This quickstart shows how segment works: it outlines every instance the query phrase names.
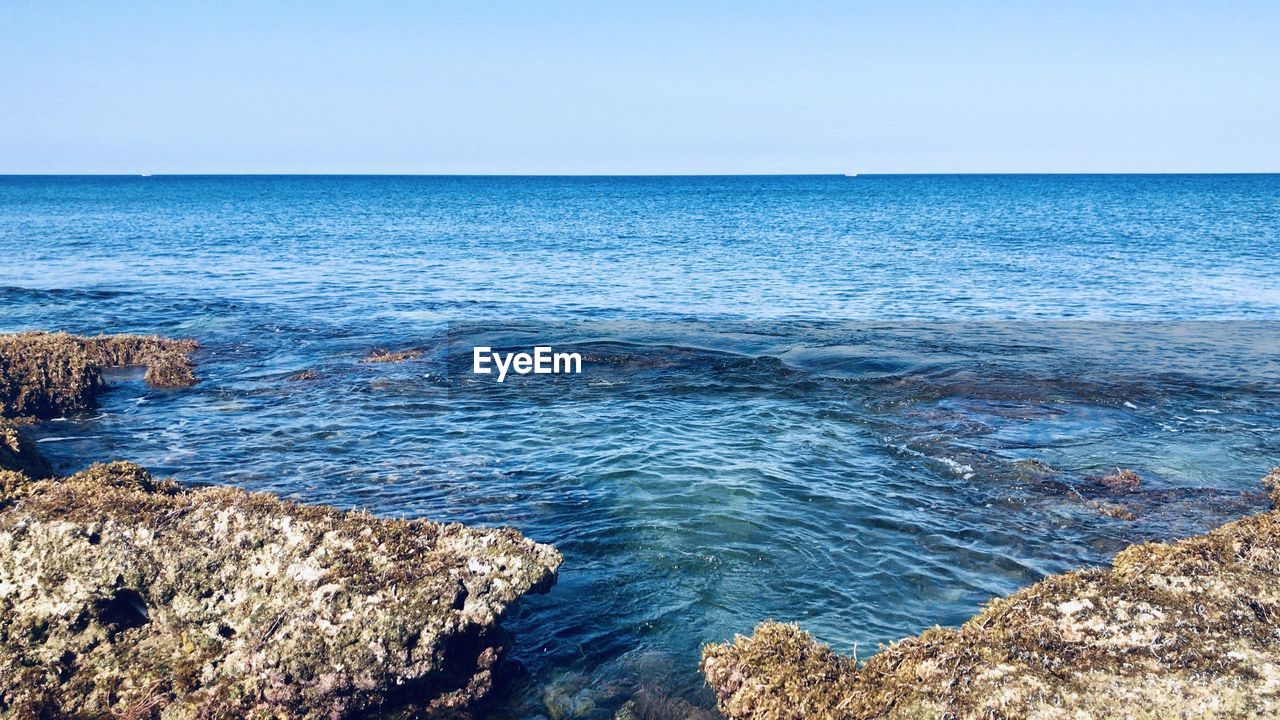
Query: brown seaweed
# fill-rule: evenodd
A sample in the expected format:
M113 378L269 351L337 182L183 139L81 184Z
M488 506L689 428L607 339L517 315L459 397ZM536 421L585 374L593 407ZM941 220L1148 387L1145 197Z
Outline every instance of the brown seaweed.
M65 333L25 332L13 334L0 334L0 417L29 416L41 418L84 412L93 408L96 395L104 386L103 369L122 367L146 367L145 382L157 387L187 387L197 382L190 354L198 348L196 341L187 339L175 340L156 336L126 335L77 336Z

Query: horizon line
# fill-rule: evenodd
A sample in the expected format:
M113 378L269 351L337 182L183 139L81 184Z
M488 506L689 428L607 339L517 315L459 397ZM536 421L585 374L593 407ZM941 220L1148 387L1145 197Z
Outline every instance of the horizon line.
M796 177L833 178L931 176L1143 176L1158 175L1181 176L1206 175L1280 175L1280 170L1216 171L919 171L897 172L751 172L665 173L460 173L438 172L274 172L260 171L238 172L76 172L70 173L48 172L0 172L0 178L47 177L51 178L100 177L120 178L177 177L389 177L484 178L669 178Z

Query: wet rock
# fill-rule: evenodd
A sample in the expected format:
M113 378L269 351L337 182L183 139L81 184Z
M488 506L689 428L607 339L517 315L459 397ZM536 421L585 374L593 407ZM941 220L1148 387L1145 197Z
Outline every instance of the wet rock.
M376 348L360 362L367 363L396 363L403 362L421 357L424 354L422 350L414 349L410 349L398 351L393 351L383 348Z
M936 628L886 647L863 663L838 655L795 626L766 621L753 635L704 648L702 669L723 713L732 720L907 718L978 718L1191 717L1246 718L1280 716L1280 648L1274 637L1280 610L1280 511L1272 510L1224 525L1204 535L1169 544L1151 543L1132 546L1119 553L1110 567L1058 574L991 604L959 629ZM1275 500L1280 500L1280 468L1263 481Z
M92 410L95 395L104 385L102 371L107 368L138 366L146 368L145 381L156 387L186 387L195 383L194 365L188 356L199 346L194 340L175 340L152 336L128 335L78 336L65 333L26 332L0 335L0 417L30 416L44 418Z
M470 704L488 692L506 640L497 623L508 606L526 592L546 590L554 580L561 555L510 530L474 529L419 520L382 520L363 513L299 505L230 488L185 489L127 462L95 466L66 479L37 481L13 472L0 477L0 714L11 717L281 718L344 717L373 708L412 707L431 715Z
M286 377L285 380L289 382L298 382L314 380L318 378L319 374L313 370L308 369L293 374Z
M1099 484L1108 489L1115 492L1134 492L1138 490L1141 484L1141 477L1135 472L1131 470L1117 468L1116 472L1096 479Z
M1262 485L1267 492L1272 503L1280 508L1280 466L1272 470L1262 481Z
M556 674L540 689L540 706L530 710L547 715L551 720L604 720L626 718L633 720L713 720L717 717L711 709L712 704L707 694L686 695L669 684L676 672L672 657L666 653L648 650L637 650L593 666L589 673L569 671Z
M716 720L713 712L698 707L682 697L647 688L641 688L614 714L614 720Z
M1052 478L1061 474L1047 462L1034 458L1026 459L1018 460L1013 463L1013 468L1015 475L1023 479L1042 480L1048 478Z
M582 673L567 672L556 675L542 690L542 702L551 720L567 720L573 718L589 718L597 708L597 688L590 678Z
M1086 502L1087 506L1098 511L1102 515L1116 519L1127 521L1133 521L1137 519L1137 515L1125 506L1121 505L1094 500Z

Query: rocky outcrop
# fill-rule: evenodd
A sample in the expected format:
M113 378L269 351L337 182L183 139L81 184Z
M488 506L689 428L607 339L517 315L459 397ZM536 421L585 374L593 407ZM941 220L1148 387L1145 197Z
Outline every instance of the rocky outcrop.
M1052 576L1006 598L998 599L958 629L935 628L888 646L864 662L840 656L795 626L765 622L751 636L704 648L702 669L724 715L734 720L909 718L978 718L1041 719L1206 717L1249 718L1280 716L1280 511L1274 510L1224 525L1210 533L1174 543L1134 545L1119 553L1110 567ZM1274 502L1280 501L1279 468L1264 480Z
M153 336L127 335L78 336L65 333L26 332L0 335L0 471L20 472L30 478L44 478L52 475L52 471L23 432L33 420L89 411L95 406L97 394L105 387L103 371L109 368L135 366L146 367L145 381L154 386L183 387L195 384L194 364L189 355L199 347L194 340L174 340Z
M475 529L427 521L379 519L365 513L302 505L231 488L185 489L126 461L97 465L67 478L53 478L13 421L0 421L0 717L244 718L340 718L391 707L427 716L448 715L481 699L490 689L507 640L498 623L504 612L521 595L550 588L561 560L559 552L508 529ZM0 414L46 416L87 409L102 385L102 367L143 364L155 383L180 384L194 380L187 354L195 344L158 339L26 334L0 338Z
M172 340L155 336L111 335L88 337L59 333L28 332L0 335L0 416L10 417L27 416L42 418L87 411L93 407L94 398L104 385L102 372L106 368L137 366L146 368L145 382L158 387L186 387L195 383L194 365L189 356L198 346L194 340Z
M185 490L130 463L100 464L66 479L5 485L0 509L0 707L22 717L129 714L138 717L341 717L366 708L409 703L431 710L463 706L487 692L504 645L497 623L504 610L524 593L549 587L561 559L554 549L523 538L511 530L481 530L424 521L381 520L362 513L299 505L230 488Z

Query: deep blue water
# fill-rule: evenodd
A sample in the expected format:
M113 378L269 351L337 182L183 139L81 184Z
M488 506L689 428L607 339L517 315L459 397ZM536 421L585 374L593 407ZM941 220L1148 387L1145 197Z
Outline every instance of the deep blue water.
M146 332L199 338L201 385L186 391L155 391L124 374L93 416L43 424L41 449L64 469L122 456L192 484L228 484L391 515L509 526L561 548L567 558L555 590L523 602L506 624L517 634L513 655L528 671L493 717L608 716L635 691L708 703L695 668L700 645L747 631L764 618L796 621L839 649L867 656L878 643L968 618L982 602L1068 568L1101 564L1127 543L1187 535L1263 507L1256 480L1279 461L1280 176L873 176L698 178L226 177L0 178L0 330L39 328L84 332ZM517 377L501 384L469 372L471 347L527 348L540 343L584 354L583 375ZM1130 467L1145 478L1138 493L1116 494L1089 478ZM373 347L422 349L423 357L394 366L359 363ZM1131 522L1102 515L1098 503L1122 504L1138 516ZM315 381L285 381L302 368L319 373Z

